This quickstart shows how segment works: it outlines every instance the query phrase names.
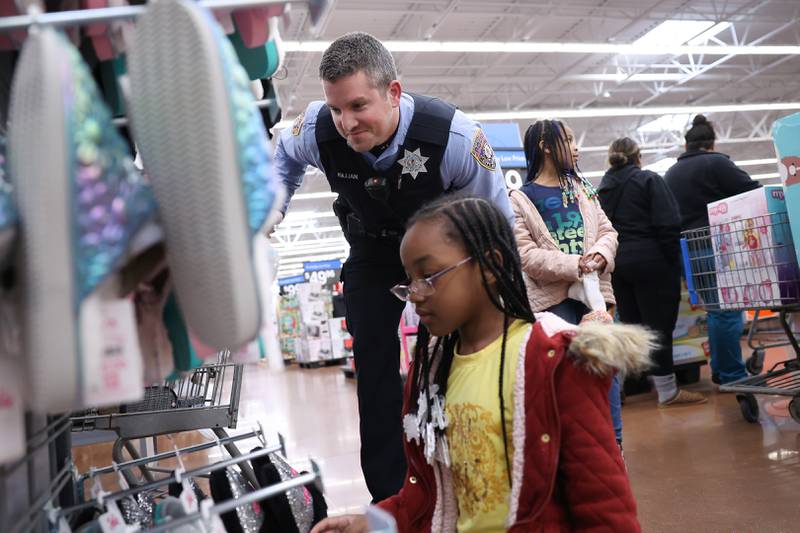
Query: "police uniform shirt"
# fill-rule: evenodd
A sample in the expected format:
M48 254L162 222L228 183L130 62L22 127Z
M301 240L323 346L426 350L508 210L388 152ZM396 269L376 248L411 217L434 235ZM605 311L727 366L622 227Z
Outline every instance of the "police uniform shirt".
M451 123L449 138L440 169L443 188L485 198L493 202L504 214L513 228L514 216L509 201L503 173L478 123L467 117L463 112L456 110ZM307 165L312 165L325 173L321 160L315 134L317 115L325 102L315 101L308 106L305 112L298 117L292 127L284 130L280 135L275 155L274 170L287 189L287 199L283 209L284 213L292 196L302 182ZM387 148L377 157L369 151L359 154L377 171L385 171L398 161L398 152L403 144L414 113L414 99L404 92L400 101L400 117L397 132Z

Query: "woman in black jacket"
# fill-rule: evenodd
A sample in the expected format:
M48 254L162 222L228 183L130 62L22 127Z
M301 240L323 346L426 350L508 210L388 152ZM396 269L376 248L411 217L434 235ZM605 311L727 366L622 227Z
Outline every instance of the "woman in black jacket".
M747 173L735 165L727 155L715 151L716 134L712 123L702 115L696 115L693 120L692 125L685 135L686 151L678 157L677 162L665 173L665 181L675 198L681 213L683 231L709 226L707 204L761 187L760 183L751 179ZM740 339L744 327L741 311L713 310L719 303L714 290L705 290L703 295L706 305L711 308L707 314L712 380L716 383L727 384L747 376L742 357ZM713 259L701 259L701 268L712 271L716 269ZM699 255L705 256L712 255L711 243L709 238ZM711 273L704 282L706 287L716 287L718 281Z
M659 348L654 355L653 380L658 393L659 407L705 403L707 398L700 394L678 389L673 363L672 336L676 323L680 301L681 285L679 240L681 227L680 213L672 193L658 174L641 169L639 146L628 137L613 141L609 149L609 169L603 178L598 191L600 203L619 235L616 270L611 278L620 319L624 323L641 324L659 333Z

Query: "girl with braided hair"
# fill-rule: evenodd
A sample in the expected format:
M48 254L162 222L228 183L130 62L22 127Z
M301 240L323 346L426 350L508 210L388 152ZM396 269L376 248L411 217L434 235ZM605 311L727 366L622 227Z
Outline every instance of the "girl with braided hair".
M399 532L456 531L564 531L605 530L625 533L640 531L633 496L611 425L607 393L613 374L619 370L638 371L645 367L654 337L638 327L590 324L578 328L549 313L532 314L512 229L494 204L479 198L446 196L419 210L410 222L401 245L401 259L410 280L391 289L398 298L414 303L421 322L416 352L405 394L404 410L405 450L409 470L401 492L377 505L395 518ZM365 516L346 516L326 519L312 533L369 531Z
M594 187L579 174L577 162L579 154L573 131L560 120L539 120L527 129L524 140L524 148L528 170L526 184L519 190L510 192L510 199L515 215L515 234L518 245L529 301L534 311L548 311L573 324L578 324L590 311L583 302L569 297L570 287L587 274L594 272L598 275L600 290L607 307L616 304L610 280L618 244L617 233L601 208ZM609 392L613 423L618 443L622 447L622 416L619 378L615 377ZM600 311L594 315L606 315Z

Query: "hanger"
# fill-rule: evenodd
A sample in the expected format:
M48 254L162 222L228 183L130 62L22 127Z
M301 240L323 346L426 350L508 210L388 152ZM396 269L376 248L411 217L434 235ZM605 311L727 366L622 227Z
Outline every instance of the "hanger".
M64 509L59 512L59 516L65 516L93 506L97 503L101 503L107 506L110 502L115 502L126 497L135 495L144 491L150 491L164 487L177 480L175 476L170 476L147 484L112 493L103 492L99 497L95 496L93 491L94 502L87 502ZM180 473L180 479L203 476L230 466L235 466L250 460L261 457L280 450L280 445L276 445L257 450L253 452Z
M311 465L312 472L300 475L296 478L254 491L237 499L233 499L211 505L207 504L197 512L175 520L150 530L153 533L165 532L177 527L202 520L207 523L211 519L212 515L217 516L234 510L239 507L249 505L285 492L293 488L307 485L313 482L322 492L321 476L319 468L316 462L312 460Z

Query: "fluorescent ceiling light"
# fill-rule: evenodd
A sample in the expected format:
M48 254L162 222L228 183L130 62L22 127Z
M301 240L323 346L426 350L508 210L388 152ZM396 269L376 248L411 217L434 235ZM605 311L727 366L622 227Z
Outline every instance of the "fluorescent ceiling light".
M654 120L648 122L637 128L637 131L641 133L659 133L667 131L683 131L690 122L692 115L687 113L681 114L672 114L664 115Z
M582 176L586 178L593 178L602 177L605 175L605 171L589 171L587 172L580 172L581 176Z
M646 56L659 55L682 55L687 54L724 56L722 55L800 55L800 45L709 45L653 44L589 43L468 41L381 41L390 52L437 53L489 53L512 54L537 54L554 53ZM286 52L321 53L330 45L330 41L283 41Z
M710 40L720 33L726 30L733 25L729 22L721 22L716 24L704 32L688 41L688 45L705 45Z
M642 73L628 74L622 72L618 73L599 73L581 74L569 76L567 79L581 81L597 81L620 82L626 81L633 82L675 81L678 81L686 77L686 73Z
M307 193L295 194L292 198L292 200L307 200L320 199L335 198L339 195L332 192L322 192L318 193ZM273 129L281 129L291 125L294 121L280 121Z
M534 120L546 118L600 118L611 117L664 115L669 114L726 113L752 111L764 112L771 111L800 110L800 102L786 102L784 103L743 104L697 106L665 106L636 108L632 107L601 107L577 109L549 109L467 113L469 117L477 121L503 120L507 121L520 120Z
M333 232L337 231L341 231L341 227L337 225L336 226L314 227L310 228L306 228L292 229L284 231L277 231L273 234L277 237L286 237L296 235L308 234L323 233Z
M321 238L290 242L272 242L273 247L278 251L286 249L295 249L304 247L315 246L321 244L341 244L343 245L348 244L344 237L329 237L327 238Z
M777 164L777 158L766 158L765 159L761 159L745 160L733 162L738 166L752 166L772 164Z
M800 110L800 102L781 102L783 103L740 104L697 106L666 106L637 108L633 107L593 107L578 109L535 109L512 111L466 112L467 116L477 121L495 121L535 120L546 118L597 118L631 116L644 116L673 114L724 113L755 111L759 112ZM292 198L299 199L334 198L338 195L332 193L311 193L296 195ZM293 121L288 120L280 122L274 126L275 130L283 129L292 125Z
M644 167L644 169L652 171L657 173L662 174L668 170L672 166L676 163L677 159L670 157L668 158L664 158L651 164Z
M279 257L283 258L286 257L294 257L299 256L306 257L310 255L317 256L324 254L347 254L349 250L349 246L337 245L330 245L326 246L319 246L315 248L307 248L296 250L283 250L278 253Z
M645 169L660 173L664 172L675 163L676 158L665 158L644 167ZM767 165L777 163L777 158L767 158L763 159L759 159L734 161L734 164L741 167ZM604 176L606 171L593 171L581 172L581 175L586 178L595 178ZM756 176L768 176L762 179L767 179L774 176L771 174L759 174L751 176L753 179L757 179ZM585 151L581 149L581 152Z
M335 213L332 211L289 211L281 224L291 223L329 217L334 217Z
M751 178L755 180L766 180L770 179L779 178L780 174L776 172L772 173L756 174L751 175Z
M655 45L681 45L714 25L713 21L675 20L666 20L655 27L632 44L642 46Z

